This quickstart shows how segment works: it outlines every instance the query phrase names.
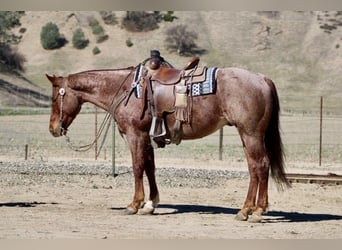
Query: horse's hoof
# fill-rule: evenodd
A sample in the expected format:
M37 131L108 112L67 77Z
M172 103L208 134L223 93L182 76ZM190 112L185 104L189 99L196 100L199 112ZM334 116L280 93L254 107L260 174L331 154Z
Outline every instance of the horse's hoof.
M154 211L154 208L142 207L144 208L139 209L138 214L141 215L152 215Z
M139 210L129 207L127 207L124 211L124 215L133 215L137 213L138 211Z
M241 211L237 213L235 217L235 220L240 221L246 221L248 218L248 216L243 214Z
M248 222L253 223L260 223L262 221L262 217L261 215L253 214L249 216L248 221Z
M139 209L138 214L141 215L149 215L153 214L153 213L155 209L152 203L152 201L147 201L141 209Z

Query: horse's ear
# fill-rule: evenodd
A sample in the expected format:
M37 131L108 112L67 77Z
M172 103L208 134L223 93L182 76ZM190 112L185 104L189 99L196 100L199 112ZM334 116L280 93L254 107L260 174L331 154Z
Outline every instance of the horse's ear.
M55 75L51 76L47 74L45 74L48 79L51 83L54 83L56 77L54 76Z

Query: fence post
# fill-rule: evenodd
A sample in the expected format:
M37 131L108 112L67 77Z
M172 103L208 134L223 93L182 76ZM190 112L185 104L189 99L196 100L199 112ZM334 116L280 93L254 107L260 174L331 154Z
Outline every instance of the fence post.
M220 128L219 137L219 160L222 160L223 144L223 128Z
M25 160L29 159L28 158L28 144L25 144Z
M112 125L112 176L115 177L118 175L115 172L115 121L113 118Z
M94 132L95 136L94 148L95 154L95 160L97 160L98 145L97 140L98 136L97 131L97 125L98 121L97 117L98 119L97 115L98 117L97 107L95 106L94 105L95 109L95 133Z
M319 166L321 166L322 158L322 124L323 108L323 96L321 96L320 99L320 131L319 148Z

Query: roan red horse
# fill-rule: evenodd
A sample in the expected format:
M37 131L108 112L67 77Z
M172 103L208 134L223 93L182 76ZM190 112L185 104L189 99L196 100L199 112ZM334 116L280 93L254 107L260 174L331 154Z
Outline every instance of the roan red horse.
M153 65L149 68L144 66L145 75L141 77L142 95L139 99L138 94L132 94L136 88L136 77L137 67L107 70L93 70L72 74L65 77L47 76L52 84L52 107L49 128L52 135L56 137L65 135L69 126L80 111L83 103L90 102L110 113L114 118L121 134L125 136L130 149L135 181L135 191L133 200L125 210L127 214L148 214L152 213L159 202L159 194L155 178L155 167L153 141L153 132L151 135L151 124L159 132L161 140L156 140L158 145L162 147L167 143L176 141L201 138L214 132L225 125L235 126L239 133L247 160L250 177L250 181L247 196L243 207L236 216L236 220L247 220L251 222L261 222L263 213L268 209L268 183L269 172L280 189L289 185L284 169L282 143L279 128L279 101L274 83L264 75L237 68L218 68L215 74L215 90L209 94L190 97L189 89L184 92L174 90L180 83L185 71L167 67L163 65ZM179 119L174 108L181 98L185 106L186 119ZM143 182L143 176L144 170L148 179L150 191L149 198L146 203ZM188 65L187 69L194 68L194 65Z

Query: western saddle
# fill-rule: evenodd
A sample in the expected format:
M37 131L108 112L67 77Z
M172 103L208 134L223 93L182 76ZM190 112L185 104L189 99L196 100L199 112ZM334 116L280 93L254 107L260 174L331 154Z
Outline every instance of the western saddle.
M160 63L152 58L148 61L146 61L144 66L146 71L143 83L143 103L149 105L152 115L152 124L149 132L153 146L161 147L165 147L166 144L174 143L177 145L181 142L182 134L182 123L191 123L191 95L189 95L189 87L192 82L201 82L205 80L207 67L198 67L199 57L193 57L181 70L171 67L170 64ZM173 127L169 129L171 134L167 136L165 117L166 115L171 113L175 113L175 122ZM147 98L147 102L145 102L145 98Z
M151 76L151 80L156 81L157 81L161 84L166 85L174 85L180 82L183 77L190 76L193 72L195 68L197 68L199 61L199 57L193 57L183 68L182 70L177 69L175 68L171 68L164 65L162 65L158 68L154 69L149 68L149 73Z

